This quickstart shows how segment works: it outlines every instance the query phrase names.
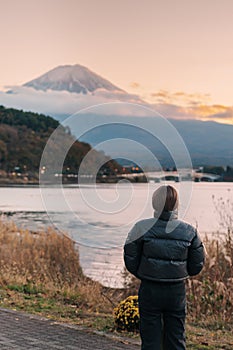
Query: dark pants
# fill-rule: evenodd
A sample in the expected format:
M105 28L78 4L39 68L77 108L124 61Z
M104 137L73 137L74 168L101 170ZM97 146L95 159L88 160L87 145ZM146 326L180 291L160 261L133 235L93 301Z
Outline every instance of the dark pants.
M139 290L139 302L140 324L140 332L142 343L141 350L158 350L162 349L167 350L186 350L185 341L185 326L186 304L186 298L185 283L184 281L175 283L158 282L154 282L143 280Z

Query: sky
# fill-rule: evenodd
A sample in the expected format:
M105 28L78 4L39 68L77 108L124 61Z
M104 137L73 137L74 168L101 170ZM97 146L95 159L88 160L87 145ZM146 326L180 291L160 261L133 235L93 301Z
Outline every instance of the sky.
M10 86L20 85L59 65L77 63L85 66L131 94L136 94L146 101L152 104L174 105L181 108L185 115L185 107L195 115L219 115L224 114L224 121L233 124L233 0L227 0L83 0L0 0L0 34L1 50L0 73L0 91Z

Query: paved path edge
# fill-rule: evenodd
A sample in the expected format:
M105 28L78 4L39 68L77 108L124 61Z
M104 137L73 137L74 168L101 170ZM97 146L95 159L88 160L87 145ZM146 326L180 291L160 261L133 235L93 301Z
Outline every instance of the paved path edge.
M140 345L140 340L135 339L128 337L115 334L108 332L95 330L84 326L72 324L65 322L61 322L51 318L46 318L46 317L35 314L28 313L22 310L22 311L0 307L0 311L14 315L17 317L17 315L22 315L27 318L32 319L48 322L52 323L50 324L55 324L65 328L75 329L87 333L92 333L101 336L103 336L112 340L125 344Z

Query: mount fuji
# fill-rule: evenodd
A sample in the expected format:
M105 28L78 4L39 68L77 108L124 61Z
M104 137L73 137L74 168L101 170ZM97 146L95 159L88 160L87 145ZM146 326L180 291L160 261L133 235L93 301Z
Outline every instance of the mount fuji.
M84 94L91 93L99 89L103 89L109 91L113 91L121 93L125 93L123 90L112 84L112 83L98 75L82 65L77 64L75 65L65 65L59 66L49 71L36 79L30 81L22 85L26 87L31 87L37 90L48 91L46 90L62 91L66 91L74 93L80 93Z
M68 116L89 107L102 104L108 104L114 102L120 102L142 104L147 105L138 95L130 94L82 65L77 64L73 65L63 65L56 67L42 75L20 86L13 86L6 92L0 92L0 103L6 106L34 112L48 114L61 121ZM128 108L125 108L124 113Z

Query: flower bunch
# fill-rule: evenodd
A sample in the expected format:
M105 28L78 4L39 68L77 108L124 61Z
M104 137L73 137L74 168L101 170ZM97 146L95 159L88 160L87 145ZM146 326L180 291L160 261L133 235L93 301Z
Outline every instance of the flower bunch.
M136 296L129 296L124 300L120 302L118 306L114 309L115 323L118 330L122 330L131 331L133 332L138 331L139 327L139 316L138 301L138 297Z

